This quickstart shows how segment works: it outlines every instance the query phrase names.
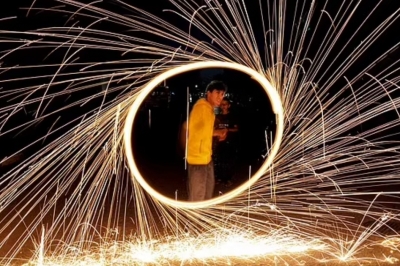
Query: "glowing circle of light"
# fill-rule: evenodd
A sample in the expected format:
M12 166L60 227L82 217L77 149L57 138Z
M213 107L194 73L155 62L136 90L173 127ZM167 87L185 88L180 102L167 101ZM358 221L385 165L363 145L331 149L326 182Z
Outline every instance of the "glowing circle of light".
M124 131L124 142L127 161L131 176L133 182L137 181L146 192L159 201L175 208L190 209L204 208L225 202L237 196L244 191L252 186L266 171L273 161L279 149L282 140L284 119L283 114L283 109L281 100L276 90L264 76L251 68L235 63L216 61L206 61L193 63L173 68L160 74L150 81L138 94L134 102L130 108L125 122ZM194 202L175 200L167 197L158 192L147 183L137 168L136 163L134 159L131 140L134 120L140 106L147 96L160 84L165 80L174 76L187 72L206 68L225 68L239 71L249 75L261 85L265 91L272 105L272 109L276 116L276 135L268 156L260 168L249 180L233 190L227 193L211 199L203 201Z

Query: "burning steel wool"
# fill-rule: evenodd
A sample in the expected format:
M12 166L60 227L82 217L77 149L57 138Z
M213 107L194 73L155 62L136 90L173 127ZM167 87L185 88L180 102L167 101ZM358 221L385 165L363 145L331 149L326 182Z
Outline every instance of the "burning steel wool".
M286 235L283 228L281 230L273 232L268 236L262 236L241 230L239 231L232 231L224 230L203 234L200 238L196 237L184 236L180 239L176 238L162 240L153 240L146 242L138 243L133 241L117 242L111 242L91 251L82 251L75 253L72 248L70 254L58 256L45 256L45 254L38 254L38 261L45 265L66 265L70 264L87 265L109 265L116 264L120 265L145 264L175 264L212 263L229 264L233 261L242 260L246 262L254 262L263 257L265 261L268 256L298 256L306 252L319 251L326 249L324 242L314 239L309 239L299 238L291 234Z
M400 160L398 134L400 123L400 81L397 28L400 12L399 1L300 1L296 0L250 1L195 1L175 0L132 4L118 0L111 1L35 0L22 10L0 19L1 66L0 75L0 135L6 148L2 149L0 189L0 262L5 265L209 265L326 265L397 264L399 257L399 178ZM133 116L130 111L140 100L148 104L142 93L152 94L165 73L181 74L195 64L195 69L228 66L251 77L264 88L276 116L274 130L265 128L264 152L256 156L266 158L259 171L250 168L238 190L220 191L215 200L193 204L181 200L183 191L177 189L173 195L163 196L148 182L140 179L133 165L142 156L134 154L135 144L127 144L127 132L134 137L141 132L125 127ZM172 171L158 172L159 180L172 180ZM147 126L152 127L151 112L146 109L149 119Z

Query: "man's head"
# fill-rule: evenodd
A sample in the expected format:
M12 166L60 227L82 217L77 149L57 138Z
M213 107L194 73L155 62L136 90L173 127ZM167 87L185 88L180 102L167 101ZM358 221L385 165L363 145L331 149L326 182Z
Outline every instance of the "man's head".
M220 107L223 114L225 114L229 113L230 103L229 99L225 97L224 97L221 102Z
M223 98L224 98L225 92L227 91L227 87L226 84L220 81L212 81L212 82L208 84L206 91L206 98L209 103L213 106L215 107L219 107Z

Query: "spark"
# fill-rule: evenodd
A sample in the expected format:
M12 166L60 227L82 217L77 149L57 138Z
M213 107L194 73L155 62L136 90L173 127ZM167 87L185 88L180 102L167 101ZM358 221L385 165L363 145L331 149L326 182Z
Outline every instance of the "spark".
M129 265L133 262L139 265L145 263L167 263L182 262L191 263L200 262L205 263L209 261L226 263L230 260L240 259L250 260L259 257L275 256L280 254L289 255L299 255L304 252L313 251L319 251L327 248L323 243L315 239L298 239L294 236L281 234L272 231L270 236L262 236L249 233L224 230L220 232L210 233L206 235L202 235L201 239L195 237L187 236L181 239L177 239L171 238L155 240L144 243L138 243L133 240L125 242L120 242L114 241L101 246L96 250L88 250L82 251L77 255L74 248L70 247L71 253L66 256L60 257L48 255L42 265L64 265L70 263L74 265L106 265L110 264ZM96 259L96 257L103 257L103 259Z
M25 31L1 30L0 42L7 45L0 57L5 62L19 61L15 66L0 66L2 88L0 112L2 137L29 129L41 122L55 119L48 131L34 142L12 153L27 152L41 142L48 143L0 178L0 244L1 262L5 264L15 263L30 243L40 240L35 256L26 258L27 262L38 265L80 265L198 263L221 263L229 265L234 258L251 263L264 258L267 263L304 264L304 255L313 262L397 263L398 258L398 234L391 222L399 223L397 186L400 162L398 132L400 121L397 115L399 103L400 60L381 62L400 45L395 40L377 55L375 45L382 44L384 34L391 32L400 15L400 6L383 1L369 6L364 2L343 1L335 10L330 8L331 1L292 1L258 1L259 12L248 8L244 1L206 1L200 6L194 1L173 0L168 13L187 21L185 25L174 25L144 10L118 0L113 8L97 1L87 3L71 0L53 0L57 7L39 7L41 0L35 0L28 9L29 14L65 16L66 25L57 25L55 20L47 19L48 27ZM148 193L136 179L125 156L124 127L131 109L156 77L191 64L206 64L211 62L239 65L260 75L270 83L282 106L282 142L271 165L260 172L258 179L228 201L219 201L206 208L177 208ZM22 59L25 52L45 58L47 62L25 64ZM19 121L17 115L23 110L33 110L33 118ZM112 57L91 59L84 56L92 52ZM375 21L375 14L386 11L384 19ZM58 100L66 101L62 106L53 107ZM202 39L196 38L195 30L202 32ZM390 237L380 230L388 230L393 233ZM268 157L275 142L268 146ZM111 23L116 30L106 29ZM12 155L1 161L12 160ZM262 23L256 23L258 15Z

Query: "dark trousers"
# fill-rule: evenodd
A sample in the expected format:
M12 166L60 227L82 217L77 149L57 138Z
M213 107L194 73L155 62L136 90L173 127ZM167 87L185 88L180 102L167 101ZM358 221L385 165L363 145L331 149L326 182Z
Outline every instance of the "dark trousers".
M214 165L212 160L209 164L205 165L194 165L188 164L188 189L189 201L201 201L211 199L213 195L215 185L214 172Z
M234 174L235 168L236 159L237 155L236 146L229 143L220 143L215 150L215 154L213 156L213 160L215 164L215 175L217 179L225 183L231 181Z

